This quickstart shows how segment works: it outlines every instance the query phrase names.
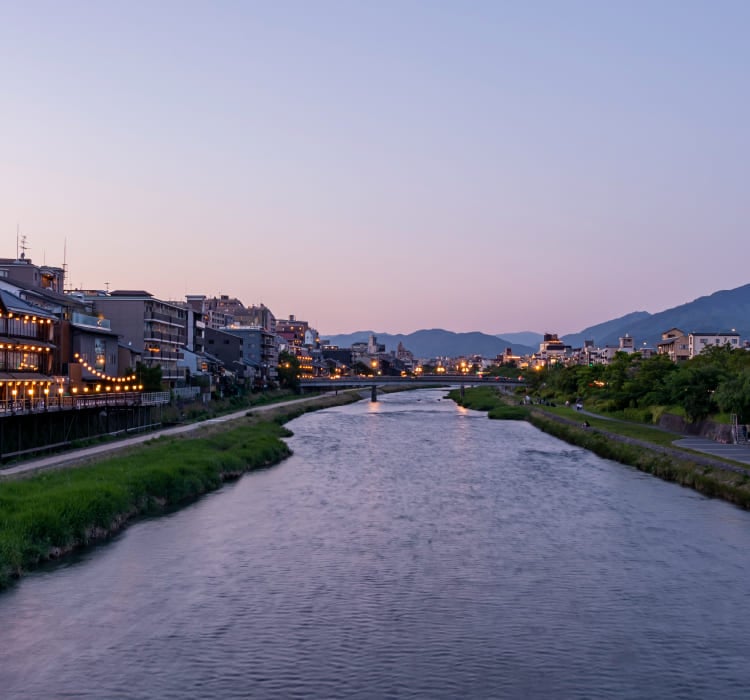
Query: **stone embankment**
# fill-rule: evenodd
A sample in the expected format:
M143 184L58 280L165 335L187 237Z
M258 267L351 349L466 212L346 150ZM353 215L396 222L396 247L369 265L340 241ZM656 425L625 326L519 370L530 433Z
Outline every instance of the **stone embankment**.
M750 476L750 469L708 456L695 453L688 453L681 449L665 447L598 428L589 427L585 430L605 435L609 440L665 455L676 460L682 460L689 456L690 460L702 466L713 469L721 469ZM531 411L531 415L544 415L545 418L565 424L580 430L582 423L560 416L535 409ZM659 427L672 432L682 432L668 425L675 426L687 423L682 419L676 416L668 416L679 420L665 423L660 420ZM712 439L711 435L718 432L710 430L711 426L727 427L708 421L704 421L709 430L703 433L699 430L689 433ZM718 440L722 442L727 442L728 440ZM723 435L723 430L719 434Z

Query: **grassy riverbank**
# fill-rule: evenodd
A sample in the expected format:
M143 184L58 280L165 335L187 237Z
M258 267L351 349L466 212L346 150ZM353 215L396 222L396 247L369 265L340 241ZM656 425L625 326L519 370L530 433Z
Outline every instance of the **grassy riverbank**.
M488 412L490 418L524 418L538 428L569 443L585 448L602 457L623 463L659 477L694 489L707 496L718 497L750 510L750 478L743 470L744 465L727 462L723 468L720 459L707 457L673 447L671 442L682 436L646 426L585 416L590 426L584 427L580 416L574 409L559 407L536 406L531 407L514 405L513 398L499 394L492 386L466 390L463 399L457 391L451 391L448 396L464 407Z
M327 396L309 404L285 407L279 404L261 418L252 415L242 420L202 427L196 437L159 438L89 465L57 469L22 479L0 482L0 589L44 560L58 557L117 532L136 516L153 513L189 501L220 486L225 480L239 477L243 473L279 462L291 453L282 438L292 434L282 424L308 411L358 400L358 396L342 394L338 396Z

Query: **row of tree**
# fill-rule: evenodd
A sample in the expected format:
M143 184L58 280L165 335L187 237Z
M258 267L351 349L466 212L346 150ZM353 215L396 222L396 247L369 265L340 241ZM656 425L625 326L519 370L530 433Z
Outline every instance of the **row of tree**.
M539 371L530 369L526 373L527 384L531 391L560 398L595 400L606 410L618 411L629 408L648 409L657 406L680 406L691 421L699 420L717 412L736 413L741 422L750 422L750 352L725 346L712 346L691 360L676 364L661 354L645 360L640 353L617 353L609 365L571 366L553 366Z

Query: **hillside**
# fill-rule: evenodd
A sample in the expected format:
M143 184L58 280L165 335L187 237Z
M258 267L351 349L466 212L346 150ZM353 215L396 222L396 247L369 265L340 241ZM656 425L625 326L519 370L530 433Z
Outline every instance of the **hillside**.
M516 354L526 354L537 349L517 343L513 343L495 336L479 332L457 333L441 329L426 329L407 334L392 334L369 331L360 331L353 333L328 336L322 336L338 347L349 347L355 342L366 342L372 332L377 338L378 343L386 345L386 351L396 350L400 342L418 358L428 358L442 356L456 357L478 354L488 358L504 353L507 347L511 347Z
M647 319L652 315L644 311L638 311L629 313L624 316L591 326L575 334L568 334L561 338L564 342L572 347L582 347L585 340L593 340L596 345L604 345L601 339L606 338L615 337L615 344L617 343L620 336L626 333L633 335L631 329L635 324Z
M542 341L545 334L529 331L522 331L524 332L502 333L496 333L496 337L503 339L504 341L533 348L537 348Z
M621 336L628 334L635 339L636 347L644 346L655 347L664 331L677 327L688 333L695 331L727 331L735 328L743 340L750 339L750 284L730 290L722 290L681 305L653 314L643 311L637 311L589 327L577 333L563 336L562 340L573 347L581 347L585 340L593 340L596 346L617 345ZM432 329L406 334L375 333L379 343L385 344L387 351L395 350L400 342L418 358L480 354L485 357L493 357L504 352L510 346L515 354L529 354L537 350L541 335L530 331L504 334L500 337L479 332L457 333L440 329ZM356 333L328 336L330 343L349 348L353 342L366 342L373 331L360 331Z
M654 348L661 338L661 333L675 326L687 333L695 331L726 331L734 329L739 333L742 339L750 338L750 284L730 290L722 290L681 305L653 314L638 312L587 329L577 334L565 336L564 341L574 347L581 346L583 339L593 339L597 345L617 345L619 337L627 333L633 337L637 346L644 344Z

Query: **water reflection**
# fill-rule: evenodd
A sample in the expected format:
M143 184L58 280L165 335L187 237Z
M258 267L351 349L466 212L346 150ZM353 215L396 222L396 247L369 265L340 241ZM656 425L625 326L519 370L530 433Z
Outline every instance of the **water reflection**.
M78 564L36 574L0 598L0 682L5 698L130 698L573 697L746 697L750 635L738 621L747 610L749 514L594 456L546 436L525 423L497 422L441 399L442 392L420 390L306 415L292 422L294 456L276 468L254 474L168 517L138 523L109 545L87 553Z

